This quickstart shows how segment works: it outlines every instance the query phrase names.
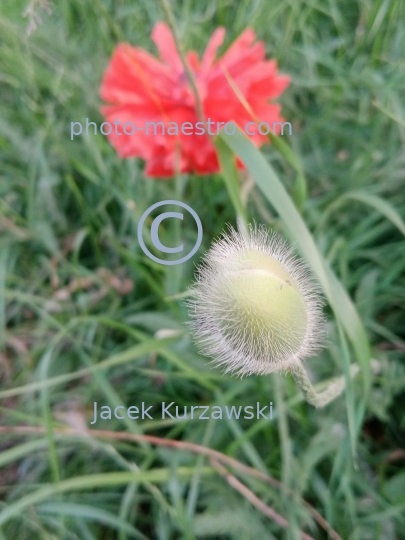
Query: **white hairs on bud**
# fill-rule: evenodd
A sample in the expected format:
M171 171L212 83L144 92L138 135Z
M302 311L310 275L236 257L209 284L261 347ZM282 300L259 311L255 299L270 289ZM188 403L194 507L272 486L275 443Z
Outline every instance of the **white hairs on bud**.
M324 335L324 325L320 292L313 282L305 265L295 257L291 249L277 234L268 232L265 226L249 226L247 233L236 232L232 227L217 240L206 254L201 265L197 270L196 280L191 289L192 298L187 303L191 320L189 324L201 352L213 358L213 363L224 368L224 372L235 372L239 375L263 374L293 371L307 357L313 354L322 346L321 342ZM304 334L298 337L297 329L290 325L283 324L283 317L267 325L263 320L263 314L255 313L254 305L248 307L249 301L243 313L235 307L234 296L235 276L245 275L244 282L250 290L254 290L254 281L256 276L272 273L260 268L254 269L255 255L246 267L246 254L265 254L281 264L284 269L279 272L287 272L295 283L294 287L303 303L305 327Z

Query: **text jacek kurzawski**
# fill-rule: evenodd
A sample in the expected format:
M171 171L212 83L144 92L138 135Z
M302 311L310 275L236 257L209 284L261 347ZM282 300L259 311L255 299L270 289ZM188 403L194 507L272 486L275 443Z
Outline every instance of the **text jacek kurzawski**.
M197 406L179 406L174 402L167 403L162 401L159 413L157 412L158 406L154 405L147 406L143 401L139 406L132 406L128 407L120 406L113 408L106 406L100 406L100 412L98 415L98 403L94 401L94 417L91 424L95 424L98 420L125 419L123 418L135 419L148 419L153 420L154 418L165 419L186 419L197 420L222 419L244 419L253 420L266 419L271 420L273 416L272 406L272 402L266 405L262 405L259 401L252 405L244 406L232 405L226 406L213 405L205 406L201 405Z

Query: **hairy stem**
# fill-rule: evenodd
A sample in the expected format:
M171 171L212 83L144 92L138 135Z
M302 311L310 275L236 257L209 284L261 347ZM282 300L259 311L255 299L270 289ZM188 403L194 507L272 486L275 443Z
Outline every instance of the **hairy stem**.
M197 115L199 119L205 124L205 120L201 100L199 95L198 90L193 73L188 64L185 52L182 44L178 36L176 23L172 8L170 4L169 0L161 0L162 5L166 13L168 23L172 31L176 46L178 52L187 78L195 98Z
M316 392L303 366L299 365L292 374L297 384L301 389L306 400L311 404L318 408L326 406L328 404L342 393L346 387L346 381L344 376L339 377L329 384L327 388L321 392ZM353 378L358 374L360 370L358 364L352 364L350 367L350 377Z

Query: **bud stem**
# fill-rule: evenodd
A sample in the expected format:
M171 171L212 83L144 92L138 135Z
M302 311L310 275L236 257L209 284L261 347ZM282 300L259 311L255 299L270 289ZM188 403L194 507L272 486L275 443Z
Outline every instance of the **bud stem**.
M320 392L316 392L304 368L301 364L298 364L296 368L292 374L297 384L301 389L305 398L309 403L318 408L323 407L340 395L346 389L346 381L344 376L339 377L332 381L324 391ZM353 378L358 374L360 370L358 364L352 364L350 367L350 377Z

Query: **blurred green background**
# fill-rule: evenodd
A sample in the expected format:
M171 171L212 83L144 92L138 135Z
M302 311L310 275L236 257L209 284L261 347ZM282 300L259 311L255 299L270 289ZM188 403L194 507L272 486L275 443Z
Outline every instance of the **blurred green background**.
M313 539L340 538L326 533L314 520L303 498L319 511L343 539L405 539L405 354L405 151L405 11L403 2L392 0L333 0L177 1L172 3L183 45L202 53L215 27L226 26L224 50L249 25L266 44L267 52L293 80L281 99L284 117L293 124L293 136L286 138L305 173L307 194L292 165L270 144L262 150L300 210L318 246L355 303L371 343L371 391L367 394L359 380L348 393L320 411L307 404L290 376L246 377L224 376L199 355L185 326L188 316L182 297L193 278L196 263L227 224L237 220L221 175L163 180L145 179L141 159L120 160L104 136L70 138L70 122L88 118L101 124L99 90L102 74L117 43L124 40L157 54L150 36L154 24L166 16L159 2L152 0L60 0L49 5L51 13L32 0L29 13L41 16L42 23L28 36L27 2L4 0L0 8L0 399L0 426L45 426L36 436L0 432L0 539L222 539L299 539L303 530ZM158 412L162 401L185 405L249 405L254 400L274 404L274 421L181 420L123 421L112 419L94 427L117 432L144 434L197 443L220 451L282 481L281 486L272 486L248 474L237 476L258 498L289 521L284 529L268 518L217 474L208 461L189 452L143 444L53 433L53 427L67 425L81 431L91 422L94 400L108 406L150 404ZM190 205L200 216L205 233L197 256L178 267L154 264L138 248L137 224L146 207L165 199L179 199ZM345 354L355 363L355 353L340 340L335 317L327 304L328 347L305 365L315 383L343 374ZM246 173L240 180L249 218L284 233L285 223ZM180 226L168 222L161 234L162 243L194 245L196 233L192 220ZM90 367L112 359L117 365L95 370ZM84 368L91 368L77 378L61 377ZM59 384L45 384L48 379L60 376Z

